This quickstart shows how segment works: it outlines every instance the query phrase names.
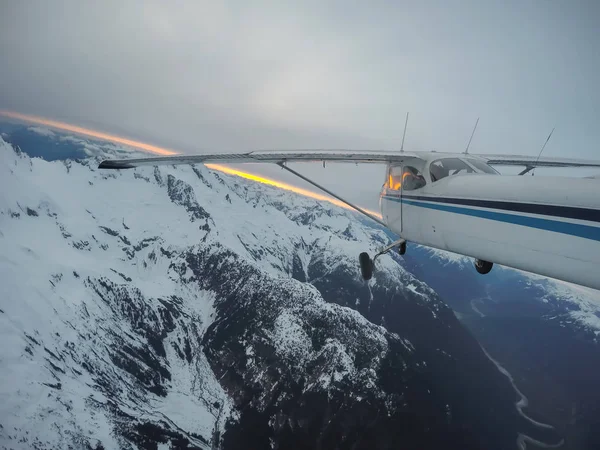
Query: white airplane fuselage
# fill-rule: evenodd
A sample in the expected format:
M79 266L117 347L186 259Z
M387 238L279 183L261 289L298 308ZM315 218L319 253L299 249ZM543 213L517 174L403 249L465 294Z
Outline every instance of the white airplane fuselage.
M600 180L578 178L534 176L512 176L477 173L448 176L433 182L426 162L422 173L428 183L414 190L394 189L387 182L381 193L381 208L383 219L391 230L408 241L527 271L600 290Z

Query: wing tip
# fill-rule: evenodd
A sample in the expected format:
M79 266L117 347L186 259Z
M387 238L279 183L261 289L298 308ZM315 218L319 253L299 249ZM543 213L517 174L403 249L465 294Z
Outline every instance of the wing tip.
M135 166L125 161L113 160L104 160L99 164L98 168L101 169L127 169L134 168Z

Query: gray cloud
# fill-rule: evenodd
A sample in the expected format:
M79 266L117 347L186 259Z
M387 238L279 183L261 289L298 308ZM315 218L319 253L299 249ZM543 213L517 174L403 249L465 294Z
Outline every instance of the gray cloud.
M593 1L447 1L419 2L242 2L106 2L3 2L0 6L0 108L49 117L149 141L185 151L328 147L399 149L406 110L412 112L405 145L408 150L456 151L464 149L476 117L482 117L471 148L473 152L536 154L552 126L558 126L545 154L599 158L600 91L596 82L600 67L600 4Z

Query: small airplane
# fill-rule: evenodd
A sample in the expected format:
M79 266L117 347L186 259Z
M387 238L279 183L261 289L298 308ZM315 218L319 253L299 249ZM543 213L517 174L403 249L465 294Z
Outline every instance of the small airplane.
M290 152L264 151L241 153L190 155L102 161L99 169L126 169L144 166L208 163L274 163L334 197L397 234L401 238L379 251L372 259L366 252L359 255L361 274L366 281L372 277L376 258L394 249L403 255L409 242L473 257L475 268L480 274L488 274L495 263L600 290L600 178L522 176L538 167L557 167L561 168L600 167L600 161L509 155L476 155L464 153L412 152L358 152L343 150L299 150ZM315 162L379 163L387 165L386 177L380 194L381 220L287 166L289 162ZM502 175L491 166L524 166L519 175Z

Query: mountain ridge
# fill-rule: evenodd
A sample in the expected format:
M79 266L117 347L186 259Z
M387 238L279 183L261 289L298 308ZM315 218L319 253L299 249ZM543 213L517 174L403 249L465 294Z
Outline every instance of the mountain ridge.
M551 431L532 428L516 411L514 390L435 292L387 255L378 260L378 271L369 285L362 282L355 263L359 251L373 251L390 237L358 219L352 212L279 190L211 172L204 167L152 168L121 172L98 172L95 159L51 163L26 156L0 141L0 265L5 293L0 312L7 346L2 355L4 388L0 441L5 448L31 447L150 448L236 448L242 443L253 443L258 448L367 448L392 448L400 441L408 448L514 448L523 432L553 444L560 439Z

